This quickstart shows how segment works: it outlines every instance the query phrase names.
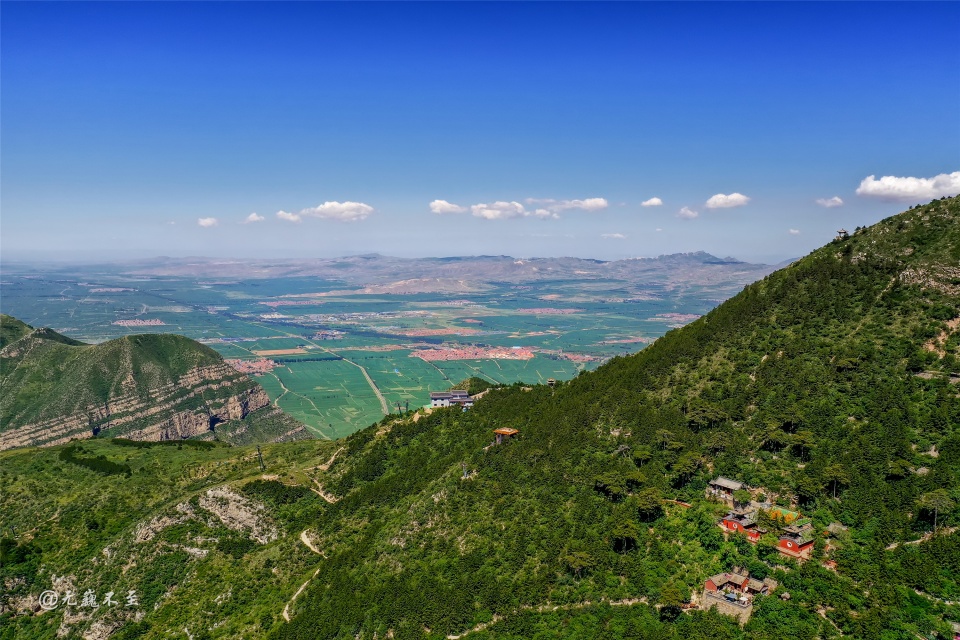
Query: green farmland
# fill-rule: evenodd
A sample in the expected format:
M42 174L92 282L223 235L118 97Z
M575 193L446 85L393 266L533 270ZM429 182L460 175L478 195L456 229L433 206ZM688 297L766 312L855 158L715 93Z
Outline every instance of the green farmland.
M208 344L225 358L253 362L270 360L272 368L256 376L276 405L307 425L320 438L344 437L398 409L422 407L432 391L444 390L471 376L495 383L543 383L550 378L566 380L615 356L635 352L673 327L687 323L739 289L740 283L672 289L645 286L642 298L635 298L621 280L549 280L522 286L489 283L475 291L454 293L350 294L344 282L302 277L208 280L190 277L128 275L110 267L75 267L56 270L5 266L0 284L0 310L36 326L48 326L77 339L94 343L136 333L178 333ZM439 358L426 360L410 354L462 349L462 359ZM524 350L526 360L486 356L508 350Z

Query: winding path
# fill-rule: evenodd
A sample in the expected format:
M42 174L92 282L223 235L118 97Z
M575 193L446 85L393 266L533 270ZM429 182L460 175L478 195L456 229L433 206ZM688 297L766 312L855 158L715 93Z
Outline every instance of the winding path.
M346 450L346 447L340 447L337 451L333 453L329 460L323 464L316 467L321 471L327 471L333 463L338 455L343 451Z
M313 576L303 583L283 609L282 615L286 622L290 622L291 618L289 612L289 608L308 585L311 580L319 573L319 567L313 575Z
M514 613L533 610L539 612L582 609L594 606L598 604L606 604L610 606L631 606L647 602L647 598L638 598L615 600L609 600L604 598L597 602L588 601L584 602L561 605L542 604L540 605L525 605L518 608ZM457 640L471 634L481 631L503 619L503 617L495 613L491 620L487 622L481 623L459 634L452 634L445 636L449 640Z
M312 480L317 485L318 489L311 488L311 490L322 498L328 503L333 504L337 502L338 498L330 494L326 493L323 486L315 479Z
M294 594L285 606L282 612L283 617L288 623L291 619L290 612L290 607L309 584L312 579L316 577L319 572L319 567L311 577L304 582ZM307 534L309 529L304 529L299 536L301 542L314 553L322 557L326 558L325 554L312 542ZM328 494L323 490L323 486L315 479L311 479L319 488L319 490L310 487L313 492L316 493L326 501L331 504L336 502L337 498ZM347 448L341 447L323 464L317 467L322 471L327 471L340 453Z
M278 382L283 391L273 402L274 406L279 408L279 400L285 395L290 392L288 388L286 388L281 378L276 374L270 371L269 375L273 376Z
M303 543L306 546L312 551L317 554L322 556L324 554L312 543L307 535L307 531L305 528L300 535L300 539Z
M304 582L285 605L283 610L282 615L286 622L290 622L291 618L290 613L290 607L305 589L313 578L317 576L320 570L319 567L311 577ZM303 530L300 535L300 541L313 552L319 555L323 556L323 554L309 539L307 535L307 530Z

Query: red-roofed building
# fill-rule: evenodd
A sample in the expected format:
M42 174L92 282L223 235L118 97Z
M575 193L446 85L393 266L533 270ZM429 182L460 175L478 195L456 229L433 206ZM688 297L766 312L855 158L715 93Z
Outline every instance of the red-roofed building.
M757 527L757 510L751 507L732 509L722 518L719 524L726 532L737 532L745 534L750 542L756 543L766 531Z
M813 526L809 520L801 520L792 525L788 526L784 529L784 533L780 537L777 550L782 554L791 557L803 559L808 559L812 552L815 540Z

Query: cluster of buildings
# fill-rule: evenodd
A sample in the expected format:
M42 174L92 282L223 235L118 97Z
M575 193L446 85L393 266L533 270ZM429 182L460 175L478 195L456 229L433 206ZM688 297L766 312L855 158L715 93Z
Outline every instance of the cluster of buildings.
M315 333L312 338L314 340L340 340L346 335L345 332L337 330L326 329L324 330L320 330Z
M737 617L742 624L746 623L752 613L754 597L759 594L766 595L771 593L777 588L778 584L775 580L768 578L762 580L752 579L747 571L739 567L735 567L731 571L718 574L710 577L705 581L701 606L703 610L715 608L721 613Z
M166 323L159 319L123 319L112 322L113 325L129 327L152 326L162 326Z
M460 346L456 347L444 346L445 347L417 349L411 352L408 357L416 357L428 362L439 361L491 359L510 360L528 360L534 358L535 354L531 349L524 347L490 347Z
M276 362L272 360L264 358L260 358L255 360L231 359L226 359L225 362L239 372L247 374L259 375L270 372L274 368L278 366Z
M744 534L750 542L755 543L769 531L759 526L758 522L761 512L765 512L771 517L782 521L786 524L779 537L777 549L783 555L804 560L809 558L813 550L815 538L812 522L809 518L803 518L800 513L764 503L753 502L741 503L735 500L734 492L750 489L744 484L724 477L719 477L709 482L706 495L730 504L731 510L717 522L726 532Z

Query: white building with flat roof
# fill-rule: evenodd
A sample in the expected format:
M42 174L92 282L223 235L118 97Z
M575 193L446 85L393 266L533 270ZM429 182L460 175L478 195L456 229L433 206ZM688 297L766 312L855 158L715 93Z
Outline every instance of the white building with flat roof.
M451 390L444 392L431 392L430 396L431 404L431 408L437 408L453 406L469 407L473 407L473 399L466 390Z

